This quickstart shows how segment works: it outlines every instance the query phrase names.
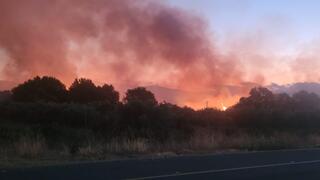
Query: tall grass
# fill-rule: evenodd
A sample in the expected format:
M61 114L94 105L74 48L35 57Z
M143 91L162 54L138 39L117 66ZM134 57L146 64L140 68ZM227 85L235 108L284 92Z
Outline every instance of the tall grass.
M0 154L1 160L0 164L7 160L20 158L21 159L35 160L48 159L64 160L69 159L105 159L110 157L119 156L137 155L158 154L164 155L169 153L171 154L211 152L219 152L229 150L240 150L244 151L251 150L270 150L290 148L315 147L320 144L320 133L309 134L304 136L292 133L277 132L266 135L257 135L239 131L229 134L222 131L221 132L210 129L202 129L195 132L191 138L179 141L171 138L164 142L153 141L150 139L146 139L116 138L108 140L89 138L83 143L78 146L76 151L71 153L73 146L70 144L61 144L53 147L46 144L46 139L40 136L33 136L35 137L25 136L21 137L15 142L8 146L0 146Z
M112 140L106 144L106 150L107 152L116 153L144 153L148 152L150 144L149 145L148 140L144 139L133 139L135 140L129 139L114 139Z
M41 155L42 154L47 151L47 147L46 143L44 139L38 136L34 137L30 137L26 136L27 137L22 137L16 142L14 144L15 151L18 156L33 158L34 158Z

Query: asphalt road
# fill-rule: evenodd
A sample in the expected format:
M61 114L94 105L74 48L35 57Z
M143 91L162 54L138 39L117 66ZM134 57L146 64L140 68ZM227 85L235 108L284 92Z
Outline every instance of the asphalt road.
M168 158L146 159L137 159L113 161L107 161L86 163L70 164L51 166L26 168L0 169L0 180L16 180L20 179L29 180L34 180L38 179L45 180L58 180L62 179L75 180L82 180L87 179L91 180L120 179L186 179L219 179L223 180L238 179L250 179L267 180L288 179L292 180L297 179L311 179L320 180L320 149L308 149L306 150L272 151L266 152L241 153L213 155L196 155L172 157Z

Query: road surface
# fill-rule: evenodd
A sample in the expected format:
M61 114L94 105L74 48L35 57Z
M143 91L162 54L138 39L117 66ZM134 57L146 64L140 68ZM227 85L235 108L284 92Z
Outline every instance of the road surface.
M260 180L295 179L311 179L320 180L320 149L300 149L302 150L272 151L258 152L209 155L191 155L166 158L148 159L137 159L113 161L106 161L86 163L78 163L41 167L24 168L0 169L0 179L3 180L34 180L38 179L45 180L58 180L62 179L75 180L85 180L128 179L134 180L151 179L216 179L226 180L235 179L256 179Z

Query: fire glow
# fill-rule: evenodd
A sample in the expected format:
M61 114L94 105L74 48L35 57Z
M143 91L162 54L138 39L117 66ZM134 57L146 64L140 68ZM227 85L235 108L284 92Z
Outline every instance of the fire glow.
M221 106L221 110L224 111L225 111L229 108L227 107L226 107L222 102Z
M138 86L158 85L162 87L168 87L189 93L163 92L154 94L161 96L160 100L190 106L198 109L204 107L203 103L207 98L213 107L219 108L222 100L226 106L220 107L224 110L239 100L239 97L246 95L253 84L248 84L244 82L256 82L263 83L264 76L257 76L252 79L247 78L238 56L236 53L225 55L218 50L210 32L206 21L190 12L158 2L143 0L139 1L131 0L93 0L89 1L69 0L32 0L28 1L12 0L4 0L0 2L1 22L6 26L0 26L0 50L1 68L0 79L12 82L18 83L38 75L44 75L55 76L68 85L77 77L84 77L89 78L98 83L107 83L112 84L122 93L126 89Z

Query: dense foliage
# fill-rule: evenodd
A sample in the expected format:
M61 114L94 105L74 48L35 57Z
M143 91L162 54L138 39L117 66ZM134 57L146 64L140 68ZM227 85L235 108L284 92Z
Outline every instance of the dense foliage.
M263 87L257 87L252 89L249 96L241 98L237 104L225 111L209 108L200 110L196 110L186 107L181 107L168 103L158 103L153 93L142 87L138 87L127 91L122 101L119 100L119 93L110 85L96 86L90 79L76 79L68 90L58 79L51 77L37 77L21 84L9 91L0 92L0 144L25 135L40 135L46 139L50 145L60 142L65 142L75 146L88 137L94 137L106 140L125 137L131 139L143 138L158 142L170 141L170 139L183 140L190 138L194 132L200 129L206 129L231 132L239 129L255 133L268 133L274 131L295 131L299 132L314 131L320 128L320 98L315 94L302 91L290 96L286 94L275 94Z
M65 85L58 80L58 79L51 77L35 77L34 79L30 80L27 81L12 89L12 96L13 100L20 102L36 102L40 101L47 102L62 102L66 100L66 95L67 91Z

